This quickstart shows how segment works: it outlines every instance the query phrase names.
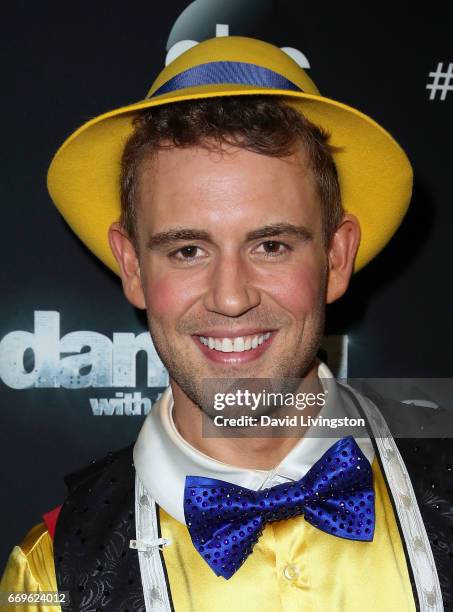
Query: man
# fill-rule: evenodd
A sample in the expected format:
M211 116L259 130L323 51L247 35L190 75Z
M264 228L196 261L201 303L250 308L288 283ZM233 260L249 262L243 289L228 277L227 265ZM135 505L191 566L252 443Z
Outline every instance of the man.
M362 610L368 604L379 610L440 610L452 600L451 558L435 549L434 536L446 545L450 518L441 506L434 523L422 516L407 469L417 479L415 446L401 443L404 462L377 406L345 385L337 385L327 367L316 359L324 324L324 307L345 293L352 274L376 256L398 227L410 201L412 174L405 154L383 129L360 112L322 97L306 74L281 51L265 43L245 38L225 37L198 44L169 65L156 80L145 101L108 113L84 125L60 148L49 170L49 190L59 209L84 242L121 277L126 299L146 312L153 341L172 382L146 420L134 447L121 450L67 478L69 494L62 508L49 514L12 553L0 587L2 591L68 590L73 610L224 610L242 606L249 610ZM310 415L364 417L368 429L356 438L308 437L273 437L203 435L203 427L216 418L206 387L208 379L300 379L301 388L327 400L311 406ZM440 487L447 487L447 455L439 455L446 468ZM274 408L259 407L262 415L272 414Z

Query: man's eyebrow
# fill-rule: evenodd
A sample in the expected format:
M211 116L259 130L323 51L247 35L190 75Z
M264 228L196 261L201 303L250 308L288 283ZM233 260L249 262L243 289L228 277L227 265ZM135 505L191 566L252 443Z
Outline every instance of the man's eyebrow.
M174 228L166 231L157 233L149 237L147 241L146 248L150 250L163 248L179 241L202 241L210 243L215 243L208 231L191 228ZM284 234L292 236L302 241L307 241L311 240L313 236L312 232L303 226L299 226L288 223L274 223L258 228L247 233L246 237L246 241L250 241L262 238L268 238Z
M202 240L206 242L213 242L213 241L210 235L207 231L188 228L176 228L157 233L149 237L147 241L146 248L151 250L165 247L179 241L191 241Z
M246 237L247 241L276 236L284 234L292 236L303 241L308 241L312 239L313 235L311 231L304 226L299 226L288 223L276 223L267 225L247 233Z

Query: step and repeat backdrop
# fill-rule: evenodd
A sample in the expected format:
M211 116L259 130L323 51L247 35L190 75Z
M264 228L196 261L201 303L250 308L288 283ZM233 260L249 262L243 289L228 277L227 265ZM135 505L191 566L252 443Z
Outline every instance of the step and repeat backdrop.
M451 177L453 129L452 4L434 1L417 8L403 2L364 4L281 0L208 0L122 3L112 0L108 2L11 3L3 14L2 77L3 87L1 191L0 412L2 507L0 564L2 568L11 549L40 518L41 514L61 503L66 492L62 476L95 458L133 442L147 413L169 379L151 343L143 313L135 310L124 298L120 280L94 258L62 220L47 194L45 181L48 164L59 145L79 125L102 112L142 98L162 66L193 45L213 36L243 35L263 39L285 49L308 72L324 95L343 101L367 113L389 130L408 153L416 175L411 209L389 246L353 280L348 294L328 310L323 356L338 375L354 377L451 377L453 331L451 274L453 221Z

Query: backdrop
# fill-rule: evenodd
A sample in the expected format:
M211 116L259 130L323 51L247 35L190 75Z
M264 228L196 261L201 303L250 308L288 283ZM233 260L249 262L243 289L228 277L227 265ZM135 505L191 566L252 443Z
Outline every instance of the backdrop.
M145 415L168 379L152 347L143 316L125 301L119 279L102 267L71 232L50 201L44 181L51 156L72 130L97 114L143 97L160 68L187 47L211 36L243 35L261 38L282 47L306 68L324 94L345 101L370 115L388 129L408 152L416 173L413 204L399 231L382 254L354 278L348 295L328 310L329 364L352 377L452 377L451 349L453 330L450 274L453 209L451 202L451 160L453 84L452 3L433 1L419 9L402 2L364 4L278 0L210 0L122 3L112 0L107 3L15 2L3 8L2 59L2 174L0 345L1 440L2 489L0 566L31 526L40 521L41 514L62 502L65 494L63 475L95 458L134 441Z

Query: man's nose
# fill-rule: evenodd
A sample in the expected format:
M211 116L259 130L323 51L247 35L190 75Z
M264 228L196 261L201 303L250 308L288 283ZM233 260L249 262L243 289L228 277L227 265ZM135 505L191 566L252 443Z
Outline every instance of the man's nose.
M259 290L253 284L252 273L238 253L236 256L228 255L221 256L214 267L211 268L209 280L209 286L204 298L204 305L207 310L232 317L240 316L255 306L259 305L261 299Z

